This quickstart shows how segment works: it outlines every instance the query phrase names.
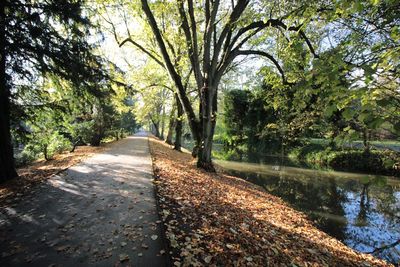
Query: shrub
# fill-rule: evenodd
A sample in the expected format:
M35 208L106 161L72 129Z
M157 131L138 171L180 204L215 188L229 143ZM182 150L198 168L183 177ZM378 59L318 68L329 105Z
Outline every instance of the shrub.
M329 147L324 149L321 145L306 145L308 146L293 149L288 155L290 158L305 162L312 165L322 167L329 167L335 170L353 171L400 176L400 168L398 167L400 163L400 153L388 150L374 150L369 152L365 152L361 150L333 150Z
M68 127L68 129L75 143L78 140L82 140L82 142L86 144L90 143L91 139L94 134L94 120L90 120L88 121L76 122L72 124Z
M46 160L51 159L56 153L60 153L71 148L71 142L58 132L54 132L49 134L45 133L37 133L33 134L32 138L25 147L22 153L21 152L22 156L31 161L40 157L44 156Z

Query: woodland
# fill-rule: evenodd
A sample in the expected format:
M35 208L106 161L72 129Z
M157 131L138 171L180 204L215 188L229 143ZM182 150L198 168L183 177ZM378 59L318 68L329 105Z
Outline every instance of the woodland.
M271 0L131 0L1 0L0 51L0 184L18 180L33 164L52 166L38 176L61 171L78 162L87 154L98 152L103 145L143 131L152 133L151 149L156 176L159 180L157 185L161 206L194 228L204 218L213 230L203 235L217 239L222 248L226 236L218 232L242 226L231 224L219 217L214 222L209 213L229 210L227 217L237 213L247 219L257 213L257 206L267 209L263 200L279 206L281 200L246 186L226 175L218 176L226 162L240 162L248 164L267 164L271 157L280 162L271 167L278 170L285 161L291 167L328 171L356 172L367 175L361 179L360 207L364 210L369 207L369 186L376 184L390 184L390 218L399 218L396 208L396 185L400 171L400 2L396 0ZM271 264L288 263L295 255L288 254L282 261L282 253L249 246L246 253L269 253ZM293 221L300 220L311 241L320 233L308 223L303 215L289 208ZM341 244L341 263L351 265L363 260L363 256L354 254ZM176 209L176 196L192 204L206 203L207 207L194 214L192 209ZM240 234L240 246L233 245L223 259L230 261L243 252L239 247L249 241ZM193 256L193 261L222 264L221 260L211 256ZM398 238L385 247L397 249L397 256L377 255L392 262L398 260ZM246 256L237 261L246 265L250 262L262 264L264 258ZM202 242L208 253L219 253L221 248ZM330 184L329 195L344 199L334 185ZM323 264L336 257L332 255L314 261ZM250 202L242 203L234 192L242 193ZM292 229L279 244L289 244ZM183 171L186 167L194 178L187 184L182 179L192 179ZM225 185L228 199L219 205ZM211 192L207 197L196 194L205 188ZM231 204L238 203L247 213L243 214ZM288 186L285 196L290 200L292 187ZM172 225L166 233L178 234ZM269 218L259 218L260 224L266 224ZM175 251L173 255L179 258L183 251ZM385 250L378 247L372 253L379 253ZM335 245L334 238L323 236ZM265 230L254 232L253 238ZM255 180L264 172L257 172ZM314 252L307 252L313 260ZM276 217L285 216L276 211ZM192 160L194 164L183 167ZM345 209L339 207L342 216ZM273 232L266 235L276 237Z
M385 166L374 166L390 173L398 158L395 152L370 152L372 140L398 140L400 123L399 70L399 22L397 1L201 1L64 1L5 1L2 5L2 37L1 142L1 181L16 177L15 166L20 166L41 157L49 160L56 153L84 144L99 145L101 140L119 137L126 133L132 133L141 124L180 149L183 136L192 142L192 153L199 167L213 172L212 155L213 143L220 143L234 158L244 153L251 156L254 147L274 153L302 155L305 147L310 150L310 137L327 141L309 157L325 162L335 151L342 162L353 157L365 161L383 161ZM343 143L362 141L362 149L343 152Z

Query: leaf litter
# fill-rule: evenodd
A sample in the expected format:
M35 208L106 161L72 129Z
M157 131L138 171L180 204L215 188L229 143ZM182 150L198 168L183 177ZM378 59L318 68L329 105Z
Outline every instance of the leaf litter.
M156 191L161 210L160 214L166 230L166 236L171 249L171 260L175 266L325 266L392 266L391 264L367 254L360 253L348 247L339 241L318 229L308 220L304 214L292 208L281 199L265 192L262 188L236 177L226 175L220 170L216 173L208 173L196 168L195 160L187 153L177 152L163 142L154 138L150 138L150 145L153 161Z

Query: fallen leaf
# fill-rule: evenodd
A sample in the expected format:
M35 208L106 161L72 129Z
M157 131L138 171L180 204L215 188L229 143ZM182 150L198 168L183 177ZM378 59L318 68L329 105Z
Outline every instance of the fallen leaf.
M129 260L129 255L125 254L120 254L119 257L120 262L130 261Z
M212 258L212 256L206 256L204 259L204 261L208 264L211 262Z

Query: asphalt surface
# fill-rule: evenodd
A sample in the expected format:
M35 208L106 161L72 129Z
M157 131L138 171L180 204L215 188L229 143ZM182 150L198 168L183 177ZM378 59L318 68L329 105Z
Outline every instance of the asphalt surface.
M72 167L60 174L35 187L29 194L21 197L19 201L0 207L0 266L147 266L166 266L167 262L160 220L157 211L153 182L153 175L147 134L143 132L114 143L107 151L95 155Z

